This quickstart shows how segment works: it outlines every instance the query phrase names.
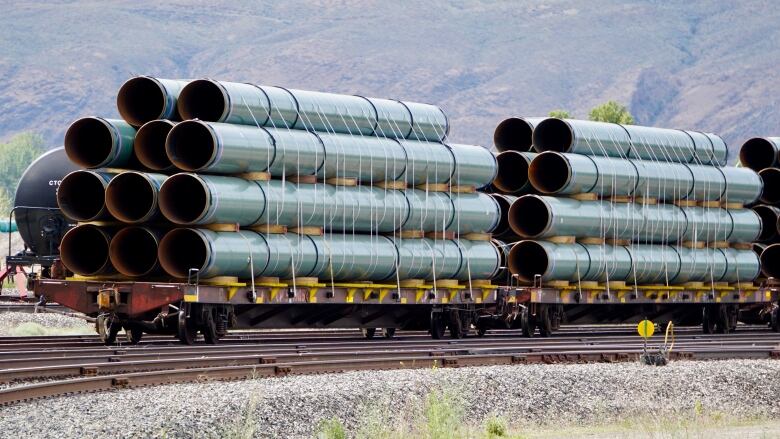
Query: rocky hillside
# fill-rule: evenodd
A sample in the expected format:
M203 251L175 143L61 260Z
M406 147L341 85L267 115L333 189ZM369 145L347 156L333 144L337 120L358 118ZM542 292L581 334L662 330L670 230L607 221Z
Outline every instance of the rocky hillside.
M780 57L780 10L772 1L593 1L495 2L488 0L430 0L414 4L369 0L272 1L261 7L254 2L216 0L193 6L187 2L64 0L54 2L16 3L0 13L0 140L25 129L41 132L52 145L61 142L65 126L76 117L90 114L115 115L114 94L124 79L136 73L170 77L209 77L437 103L445 108L453 120L452 139L462 142L489 144L495 124L505 116L546 114L550 109L563 108L583 118L590 107L610 98L625 102L641 124L713 131L722 134L735 150L748 135L780 135L780 106L774 89L780 77L777 61Z

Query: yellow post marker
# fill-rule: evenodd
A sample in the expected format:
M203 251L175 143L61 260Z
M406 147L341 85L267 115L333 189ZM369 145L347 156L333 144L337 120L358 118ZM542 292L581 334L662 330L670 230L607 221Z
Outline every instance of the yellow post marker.
M645 339L651 338L654 333L655 329L654 323L649 320L645 319L638 323L637 330L638 334Z

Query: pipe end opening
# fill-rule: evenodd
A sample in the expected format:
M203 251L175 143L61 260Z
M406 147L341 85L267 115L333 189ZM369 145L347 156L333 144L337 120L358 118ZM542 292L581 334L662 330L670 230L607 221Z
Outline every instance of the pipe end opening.
M533 282L536 275L542 275L547 271L549 263L547 253L542 245L534 241L521 241L513 246L509 253L508 262L508 266L511 273L517 276L518 280L522 282Z
M153 170L160 171L171 168L173 164L166 154L166 139L175 124L167 120L154 120L146 123L138 129L134 141L134 147L135 153L139 161L146 167Z
M224 113L227 106L227 100L223 88L218 82L207 79L201 79L190 82L182 89L177 100L177 107L183 119L198 119L206 121L219 121Z
M177 224L194 224L204 216L208 207L209 190L198 176L190 174L177 174L170 177L161 185L158 196L159 207L162 214L169 220Z
M187 278L191 268L201 269L206 265L208 256L207 244L198 232L193 229L175 229L166 234L160 242L158 252L159 262L165 272L177 278Z
M539 152L549 151L564 152L568 152L573 144L574 138L574 134L571 127L566 121L556 118L549 118L540 122L533 131L532 142L535 150Z
M757 172L774 165L777 160L777 151L772 143L768 140L764 138L751 138L743 144L739 152L739 157L741 164Z
M496 188L507 193L518 193L528 188L529 179L528 181L530 159L521 153L514 151L507 151L499 154L496 159L498 166L498 171L493 183Z
M114 139L111 128L108 123L98 118L92 117L86 117L73 122L66 131L64 139L64 148L69 159L74 163L82 167L89 168L95 168L103 166L107 162L111 155L114 145Z
M121 230L113 237L109 249L109 254L111 262L116 269L121 273L128 276L135 277L142 276L151 273L157 265L158 243L156 236L148 229L141 227L129 227Z
M100 217L104 211L105 205L105 184L102 178L93 172L80 170L72 172L64 177L57 191L57 202L59 207L66 216L77 221L89 221L94 220Z
M762 194L760 198L763 202L770 204L775 204L780 202L780 168L768 168L758 172L763 182Z
M120 221L130 223L142 221L149 218L156 208L156 189L153 185L143 174L135 172L125 172L114 177L107 187L105 192L106 206L110 213Z
M501 152L508 151L519 151L526 152L531 150L532 144L532 139L533 127L526 121L521 118L513 118L506 119L499 123L494 132L493 140L497 150Z
M537 155L529 166L528 176L532 186L542 193L551 194L557 193L565 189L571 177L571 170L568 160L562 154L551 152L547 152Z
M536 238L542 235L546 231L550 224L551 220L550 213L547 205L542 198L534 195L527 195L517 199L510 208L508 217L510 225L515 233L524 238Z
M62 238L60 246L60 254L63 264L71 271L79 275L88 276L106 272L110 266L109 257L109 251L110 239L109 235L98 227L93 225L82 225L68 231Z
M117 108L122 118L129 124L137 127L142 125L149 121L161 118L165 112L166 100L166 93L164 89L157 80L149 77L136 77L128 80L121 86L117 96Z
M184 170L193 172L199 171L208 166L216 154L217 146L217 141L208 125L200 121L186 121L180 123L171 129L166 139L165 149L168 159L177 167Z

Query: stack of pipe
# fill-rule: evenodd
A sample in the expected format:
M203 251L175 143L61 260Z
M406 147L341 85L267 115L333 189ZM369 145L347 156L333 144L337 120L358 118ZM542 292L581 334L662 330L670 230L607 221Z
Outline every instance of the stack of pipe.
M718 135L707 133L555 118L511 118L499 123L493 136L497 151L498 173L493 183L494 197L503 200L499 228L511 229L513 245L508 255L508 268L520 282L553 281L624 281L636 284L679 284L689 282L734 282L753 281L759 274L761 263L749 244L767 232L761 223L767 221L761 212L747 208L767 193L767 179L750 169L725 166L728 147Z
M754 249L761 259L763 275L769 278L780 278L780 137L758 137L747 140L742 146L739 154L740 164L757 172L763 181L763 189L758 203L753 209L762 219L764 226L754 245Z
M120 275L129 277L164 276L180 279L196 273L201 278L317 277L325 281L371 281L394 282L410 279L471 281L494 278L501 266L503 243L489 239L501 220L499 201L477 190L493 182L498 169L494 155L483 147L445 142L450 123L440 107L419 103L288 89L212 80L170 80L144 76L129 79L118 92L117 106L122 119L80 118L68 128L64 145L69 159L83 168L64 177L58 192L58 202L65 215L81 223L62 238L62 261L71 271L86 276Z

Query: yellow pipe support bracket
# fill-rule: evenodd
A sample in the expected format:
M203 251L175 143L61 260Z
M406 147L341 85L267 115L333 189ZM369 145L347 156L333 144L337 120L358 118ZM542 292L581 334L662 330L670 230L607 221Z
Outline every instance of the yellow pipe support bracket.
M360 288L356 287L349 287L351 288L347 288L347 292L346 297L345 299L347 303L354 303L354 297L356 293Z
M311 303L317 303L317 299L316 295L319 290L319 287L310 287L308 293L308 302Z

